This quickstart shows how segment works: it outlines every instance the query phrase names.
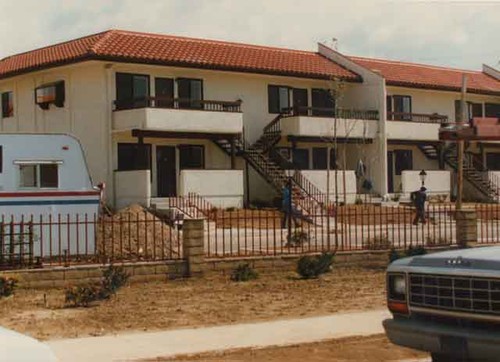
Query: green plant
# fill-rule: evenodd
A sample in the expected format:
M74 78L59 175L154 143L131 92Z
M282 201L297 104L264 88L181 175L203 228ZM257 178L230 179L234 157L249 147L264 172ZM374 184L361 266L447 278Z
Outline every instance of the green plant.
M391 263L395 261L396 260L400 259L401 257L400 253L394 248L391 248L390 252L389 253L389 262Z
M258 278L258 274L248 263L246 264L241 264L235 269L233 271L231 275L231 280L233 281L240 282L244 282L256 279Z
M334 260L334 254L330 253L324 253L318 256L304 256L299 259L297 265L297 272L302 278L307 279L316 278L320 275L330 271Z
M308 233L304 231L299 229L300 230L294 230L292 234L288 237L288 245L291 246L300 246L308 242L309 240L309 235Z
M382 234L384 235L377 235L364 241L363 246L364 249L371 250L388 250L392 248L392 242L391 242L386 234Z
M389 254L389 262L392 263L392 262L401 258L425 255L427 254L427 252L423 246L418 246L414 247L410 244L409 248L404 251L401 252L396 250L395 248L391 248Z
M355 205L362 205L363 203L363 201L361 197L359 196L357 196L355 200Z
M17 286L18 282L17 279L5 276L0 276L0 298L5 297L7 297L13 294L14 290Z
M236 211L236 207L228 207L224 210L228 212L232 212Z
M124 268L115 266L111 264L110 266L103 271L103 278L101 284L101 295L104 299L110 296L115 294L118 289L125 285L129 278L129 274L125 272Z
M97 284L93 285L88 285L76 286L70 287L65 289L65 305L68 307L87 307L93 302L101 299L101 286Z
M429 247L440 246L449 245L451 244L446 238L442 237L427 236L426 241L426 246Z

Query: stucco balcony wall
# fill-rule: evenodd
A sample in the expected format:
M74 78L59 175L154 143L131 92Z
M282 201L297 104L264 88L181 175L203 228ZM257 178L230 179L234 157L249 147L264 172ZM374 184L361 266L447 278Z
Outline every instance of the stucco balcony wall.
M282 134L288 136L288 135L295 136L324 137L334 137L335 129L335 119L326 117L293 116L283 119L281 124ZM378 122L373 120L345 119L337 119L337 128L336 133L338 138L374 138L377 132Z

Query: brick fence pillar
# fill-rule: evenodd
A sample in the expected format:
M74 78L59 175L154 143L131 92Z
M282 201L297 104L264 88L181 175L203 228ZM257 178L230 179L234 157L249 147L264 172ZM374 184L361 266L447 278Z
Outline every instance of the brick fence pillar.
M204 234L204 219L185 219L183 223L183 254L188 266L188 276L198 276L202 275L205 268Z
M455 211L456 227L456 236L457 244L460 248L464 248L472 244L477 242L477 214L475 210L467 209L463 209Z

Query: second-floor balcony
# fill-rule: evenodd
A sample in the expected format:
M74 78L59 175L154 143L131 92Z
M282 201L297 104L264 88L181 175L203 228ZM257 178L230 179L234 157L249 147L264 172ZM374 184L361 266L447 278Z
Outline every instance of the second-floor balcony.
M195 133L217 133L238 134L243 132L243 120L241 110L241 101L202 100L156 97L146 97L134 99L114 101L113 130L118 131L125 131L135 129L172 132Z
M388 139L397 140L430 141L435 141L439 140L439 129L441 126L449 123L448 117L446 116L435 113L431 114L413 113L399 112L387 112L387 118L386 129Z
M343 138L347 138L370 139L375 137L378 127L379 114L377 110L364 110L341 108L331 109L333 108L306 107L296 107L285 110L285 115L281 124L282 134L289 136L317 138L330 138L334 137Z

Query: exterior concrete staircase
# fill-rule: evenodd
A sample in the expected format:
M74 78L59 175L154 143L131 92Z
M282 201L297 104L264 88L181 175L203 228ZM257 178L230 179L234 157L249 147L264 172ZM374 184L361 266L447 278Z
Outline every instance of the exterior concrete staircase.
M244 139L237 140L235 144L236 154L242 156L252 167L261 176L280 194L290 180L292 184L292 199L295 206L303 212L310 215L315 213L319 209L323 208L326 204L327 199L326 195L322 192L297 170L288 170L289 161L284 159L278 152L272 152L273 147L281 140L281 120L284 115L280 114L265 127L262 135L255 143L250 144ZM231 145L230 140L226 139L214 140L217 146L230 156L231 153Z
M481 161L472 153L466 152L464 153L463 166L464 178L490 202L498 202L500 199L500 180L496 177L489 175ZM444 150L443 159L444 163L456 171L458 170L457 144L453 142L448 145ZM433 145L425 145L418 148L430 159L435 160L439 159L439 150L437 146Z

